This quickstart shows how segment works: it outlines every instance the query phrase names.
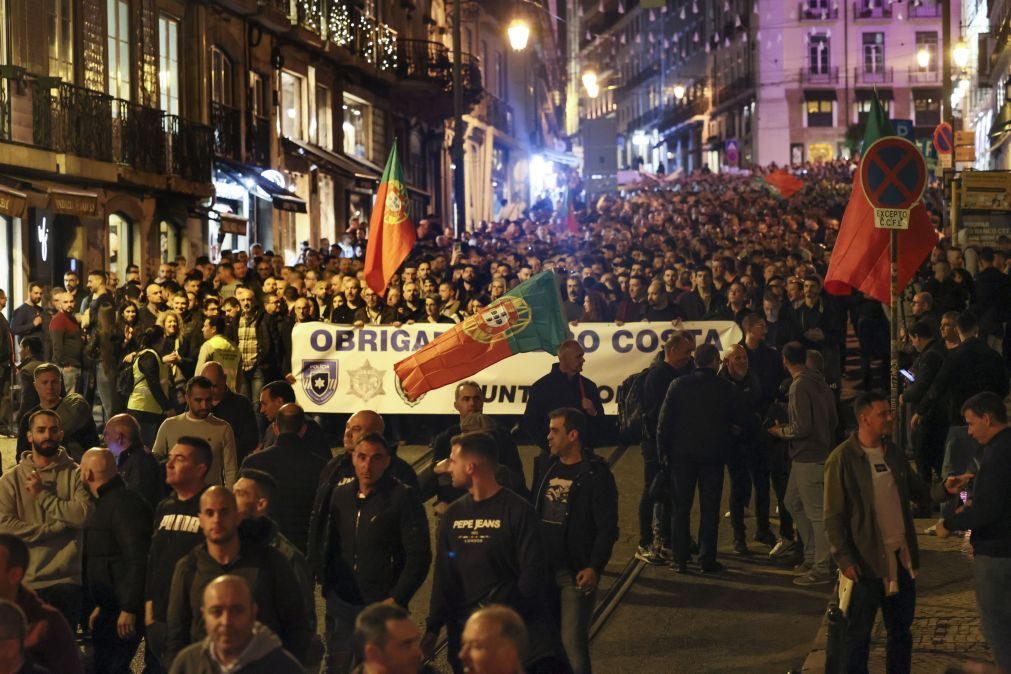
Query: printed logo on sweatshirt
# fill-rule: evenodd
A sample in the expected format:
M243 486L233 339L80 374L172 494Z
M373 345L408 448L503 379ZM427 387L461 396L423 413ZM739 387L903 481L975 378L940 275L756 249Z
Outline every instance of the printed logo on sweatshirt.
M461 542L469 544L478 544L483 543L491 539L492 531L502 528L502 521L499 519L460 519L453 521L452 528L454 531L458 530L457 536Z
M159 524L158 530L177 531L189 533L196 533L200 532L200 525L199 518L195 516L176 514L165 514Z

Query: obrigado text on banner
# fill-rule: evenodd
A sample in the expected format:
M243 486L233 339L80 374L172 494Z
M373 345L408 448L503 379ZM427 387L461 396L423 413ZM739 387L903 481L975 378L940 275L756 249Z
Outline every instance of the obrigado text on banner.
M453 385L429 392L415 401L408 401L393 370L395 364L407 354L426 346L446 329L438 324L417 324L400 326L369 326L358 328L320 323L307 323L295 327L292 337L292 372L296 378L295 387L299 402L310 413L351 413L367 407L386 414L446 414L453 409ZM584 323L571 326L573 336L587 353L583 374L598 384L607 414L617 414L617 405L614 396L618 386L628 375L646 367L659 351L664 340L675 328L669 324L641 322L624 324ZM557 358L543 352L518 354L487 368L473 378L482 385L486 401L485 412L491 414L522 414L530 385L551 368ZM740 341L742 333L735 323L728 321L683 323L679 328L694 334L697 344L712 343L722 350Z

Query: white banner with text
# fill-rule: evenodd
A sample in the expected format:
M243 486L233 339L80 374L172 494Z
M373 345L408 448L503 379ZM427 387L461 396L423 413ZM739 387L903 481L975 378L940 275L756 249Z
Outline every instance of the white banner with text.
M353 327L314 322L295 326L292 337L292 369L298 401L308 413L350 413L368 408L384 414L453 414L454 385L428 392L415 401L408 401L394 372L394 364L430 343L451 326L444 324L415 324L398 327L380 326ZM648 366L674 327L668 324L642 322L617 325L610 323L582 323L570 326L573 336L586 352L583 374L599 386L606 414L617 414L616 389L627 376ZM497 363L472 377L483 387L486 414L523 414L530 385L550 370L557 358L545 352L520 353ZM713 343L722 351L742 338L741 329L731 321L685 322L680 327L696 335L696 344Z

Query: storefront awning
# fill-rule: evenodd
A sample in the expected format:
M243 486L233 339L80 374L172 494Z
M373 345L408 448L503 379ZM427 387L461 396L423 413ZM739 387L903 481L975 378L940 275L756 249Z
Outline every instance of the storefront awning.
M299 156L308 158L324 168L327 172L351 178L379 182L382 172L378 167L357 159L337 154L300 140L285 137L282 139L285 150Z
M805 101L833 101L837 100L837 92L833 89L804 89L804 95Z
M219 213L219 225L220 231L226 234L233 234L243 236L247 236L247 219L236 215L225 213Z
M235 182L242 185L251 190L258 188L267 195L275 209L289 212L302 213L307 213L306 202L282 187L263 176L260 169L236 162L218 159L215 167Z
M12 217L21 218L25 216L27 208L28 194L0 185L0 214Z
M56 214L72 215L80 217L99 217L101 212L99 206L99 195L96 193L71 190L59 187L49 187L47 191L50 207Z

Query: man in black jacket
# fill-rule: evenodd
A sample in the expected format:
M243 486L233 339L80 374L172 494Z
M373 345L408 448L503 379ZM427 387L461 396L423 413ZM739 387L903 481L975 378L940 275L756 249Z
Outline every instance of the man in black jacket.
M943 342L936 334L934 327L928 321L918 321L908 331L910 341L918 354L912 366L913 380L907 384L899 402L910 404L919 421L911 428L911 442L919 476L926 484L930 484L935 473L938 479L943 479L942 464L945 437L948 425L948 418L940 406L928 407L923 405L923 400L933 384L943 365L947 352Z
M168 614L168 645L165 659L169 662L187 645L201 641L207 634L200 609L204 588L218 576L229 574L244 577L252 590L257 609L257 619L278 635L287 650L304 663L311 637L298 582L283 555L276 550L259 542L249 542L240 538L238 526L240 519L234 495L224 487L214 485L200 496L200 526L204 535L204 543L194 548L176 564L171 584Z
M388 469L392 457L387 443L379 433L370 433L358 440L353 449L354 480L334 490L330 503L329 528L320 532L320 538L314 542L313 562L326 599L328 672L346 672L352 652L355 619L364 607L375 602L392 602L405 608L426 578L432 558L427 517L415 491L390 475Z
M132 660L140 641L141 631L138 618L143 608L145 565L151 536L151 509L140 495L127 487L117 472L116 460L111 451L104 449L90 449L83 456L80 469L81 480L96 499L96 507L85 529L83 558L86 575L86 594L95 607L89 618L95 652L95 671L112 674L129 674Z
M273 515L282 533L302 552L306 552L309 526L315 494L314 486L326 464L323 458L313 454L298 435L305 421L304 410L298 405L290 402L279 409L275 421L279 434L273 446L246 458L241 467L262 471L270 475L276 484Z
M549 411L561 406L577 408L588 415L591 429L588 435L600 440L605 431L603 406L597 385L581 374L585 359L583 350L575 340L566 340L558 346L558 363L554 364L550 372L539 379L531 386L524 414L520 424L529 439L540 447L543 454L548 454L547 437Z
M696 370L689 375L676 379L667 392L660 411L657 435L657 445L661 456L669 461L672 483L672 528L673 568L680 573L686 572L689 555L691 509L697 487L700 504L699 550L702 573L714 573L722 570L722 565L715 560L724 471L724 467L735 444L735 429L739 431L747 426L745 408L731 383L717 376L720 359L719 351L713 344L704 344L696 349L694 358Z
M983 392L993 392L1004 398L1009 392L1009 381L1003 358L980 339L977 318L972 312L965 311L958 315L957 330L962 343L956 348L949 350L943 364L917 410L922 409L924 414L916 413L911 419L911 425L916 427L925 416L938 410L947 415L949 426L946 439L942 472L944 477L964 473L969 469L973 460L979 457L980 447L969 435L961 415L962 406L970 397ZM952 513L953 503L949 502L942 505L942 514L946 516Z
M574 674L588 674L592 671L589 648L589 629L599 580L610 558L613 546L618 536L618 495L614 478L605 459L584 451L582 437L586 430L586 416L574 408L559 408L549 414L548 440L550 455L536 458L533 504L539 516L549 564L557 589L556 608L559 612L562 641Z
M282 406L296 402L295 394L291 384L283 380L278 380L269 383L262 388L259 398L259 410L267 424L261 438L260 448L272 447L276 442L278 434L275 422L276 415ZM332 456L332 442L316 421L308 417L304 419L302 428L298 433L302 443L313 453L328 462Z
M29 296L25 303L18 307L13 313L10 325L11 331L19 341L29 336L38 336L45 344L44 328L45 314L42 304L43 289L39 283L31 283L29 287Z
M692 353L695 347L694 337L688 332L676 332L669 337L663 347L663 358L652 364L645 376L642 399L643 405L642 416L643 424L641 448L643 453L644 475L643 491L639 503L638 517L640 534L636 557L646 563L658 565L664 563L663 550L670 547L670 496L656 500L651 493L654 480L661 471L661 461L656 442L656 436L660 407L669 386L676 378L690 372L692 368Z
M118 414L109 419L104 428L105 443L116 459L119 472L127 486L141 495L151 508L155 508L162 499L165 491L163 471L155 457L143 446L140 436L140 425L130 414Z
M971 530L976 582L976 596L980 614L982 631L992 650L997 665L1004 671L1011 669L1011 608L1006 600L1011 583L1011 502L1008 498L1008 485L1011 481L1011 430L1008 426L1007 412L1002 398L994 393L986 392L972 397L964 403L962 408L970 436L983 447L982 459L976 468L971 500L936 525L937 536L946 537L950 531Z

